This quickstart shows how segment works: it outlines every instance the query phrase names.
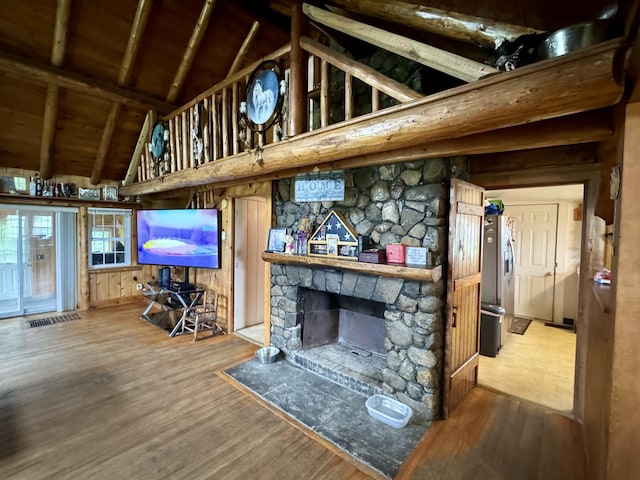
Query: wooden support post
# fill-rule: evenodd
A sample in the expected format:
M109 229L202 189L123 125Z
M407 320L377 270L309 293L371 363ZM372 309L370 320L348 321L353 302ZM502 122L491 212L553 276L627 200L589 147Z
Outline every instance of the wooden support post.
M183 169L182 158L183 158L182 151L182 133L181 128L182 124L181 119L181 115L177 115L173 118L174 122L173 126L174 128L172 136L175 140L176 171L179 171Z
M83 311L89 309L90 305L90 287L88 255L85 253L78 255L77 275L78 279L78 308ZM88 233L89 229L88 220L88 208L85 206L80 206L78 210L77 222L78 242L78 252L89 252Z
M177 171L177 156L176 147L175 124L175 117L169 119L168 124L169 133L170 151L170 156L171 160L170 165L170 171L173 172Z
M214 93L211 97L211 112L212 124L211 122L212 130L212 140L213 144L212 153L212 161L214 161L220 157L220 125L219 110L218 103L219 105L218 96Z
M291 137L305 132L307 128L307 71L306 52L301 48L300 41L301 37L306 34L307 22L302 10L302 6L301 2L296 2L292 9L291 32L290 76L289 91L289 137Z
M239 93L238 82L234 82L232 85L231 112L231 134L232 138L233 154L239 153L240 149L240 143L238 135L239 129L238 120L239 98Z
M380 99L379 92L376 88L372 87L371 92L371 96L372 112L376 112L379 111L380 107Z
M344 90L345 94L345 120L350 120L353 116L353 108L354 104L353 93L353 77L349 74L345 72L345 86Z
M153 111L149 111L146 116L131 159L128 170L122 182L122 186L130 185L133 181L139 166L143 149L147 148L152 122Z
M221 108L222 112L221 126L222 144L222 157L225 158L229 155L230 150L229 127L229 88L224 88L222 92Z
M189 131L188 110L182 112L180 116L181 117L182 157L182 170L189 168L190 163L189 142Z
M329 126L330 114L330 97L329 93L331 80L330 73L329 64L326 60L321 60L321 86L320 97L321 127L323 128Z

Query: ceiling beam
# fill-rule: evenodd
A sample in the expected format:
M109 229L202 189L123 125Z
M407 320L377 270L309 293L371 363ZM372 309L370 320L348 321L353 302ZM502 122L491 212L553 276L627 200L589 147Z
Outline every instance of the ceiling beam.
M176 105L162 101L154 97L118 86L112 83L32 60L27 59L5 51L0 51L0 72L27 82L51 84L100 98L106 101L120 103L128 106L145 110L154 109L163 113L169 113L176 109Z
M209 22L210 16L217 0L205 0L204 4L197 22L192 33L191 37L184 54L183 53L182 61L174 78L171 85L170 90L167 96L167 102L175 102L181 89L192 64Z
M427 66L464 81L468 82L475 81L489 74L499 72L496 68L417 41L367 24L340 16L305 3L303 7L304 13L312 20L366 42Z
M462 134L473 135L588 111L613 105L620 101L625 86L617 80L614 64L622 47L619 38L553 59L526 66L510 72L465 85L331 126L320 131L303 134L263 147L260 163L254 152L244 152L192 169L183 170L160 178L157 182L126 186L127 195L151 193L270 174L296 167L305 167L423 145L431 142L458 139ZM463 145L459 147L459 154L466 154Z
M498 47L506 40L512 41L524 34L540 33L540 31L522 26L509 24L489 19L439 9L420 4L399 0L387 0L383 2L368 0L331 0L331 3L353 12L381 19L405 26L494 49Z
M45 108L43 118L43 125L41 137L40 160L40 166L39 173L41 178L46 179L51 179L53 172L53 166L52 153L55 140L55 133L59 100L59 90L57 86L49 84L47 88L47 93L45 101ZM66 45L67 28L70 11L71 0L58 0L51 57L51 64L56 67L60 67L64 60Z
M128 84L134 63L137 56L152 4L152 0L139 0L128 42L120 68L118 78L118 85L124 87ZM118 118L120 113L121 107L121 103L112 103L106 120L96 158L90 179L92 184L97 185L101 180Z
M260 24L258 21L254 21L250 30L244 40L236 55L227 75L228 77L236 73L248 51L250 46L254 39L257 34Z
M373 87L391 97L401 102L405 102L424 97L424 95L415 91L403 84L392 79L370 67L347 57L307 37L302 37L300 40L301 47L308 52L326 61L332 65Z

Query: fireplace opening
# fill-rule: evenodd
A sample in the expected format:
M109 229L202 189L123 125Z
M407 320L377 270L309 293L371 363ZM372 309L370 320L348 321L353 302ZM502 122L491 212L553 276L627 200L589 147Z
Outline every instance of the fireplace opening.
M326 292L304 289L302 296L303 313L302 334L302 348L307 349L335 343L342 345L350 349L353 355L368 357L374 354L386 357L386 349L384 343L386 332L384 316L385 305L384 303Z

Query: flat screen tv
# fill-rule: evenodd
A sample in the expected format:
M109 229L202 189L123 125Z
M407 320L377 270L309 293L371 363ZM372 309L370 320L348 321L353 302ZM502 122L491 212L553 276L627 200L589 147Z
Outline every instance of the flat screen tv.
M219 213L217 209L166 209L162 210L137 210L138 264L145 264L216 269L220 267L219 232Z

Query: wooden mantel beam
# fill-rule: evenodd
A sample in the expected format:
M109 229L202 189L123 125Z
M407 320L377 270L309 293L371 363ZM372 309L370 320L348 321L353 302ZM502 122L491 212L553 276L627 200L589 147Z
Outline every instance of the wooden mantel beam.
M121 188L124 195L144 194L240 179L340 160L382 153L443 140L461 140L460 153L464 153L463 137L574 114L613 105L619 101L623 92L623 85L616 80L618 76L613 70L616 56L621 45L620 40L613 40L594 47L485 79L335 125L320 131L302 134L282 142L266 146L262 152L262 160L258 162L255 153L246 152L210 163L195 169L185 170L140 184Z
M175 110L177 106L163 101L145 94L114 85L113 83L80 74L32 60L27 59L5 51L0 51L0 72L27 82L51 84L101 98L108 101L120 103L128 106L145 110L153 109L163 113L168 113Z

